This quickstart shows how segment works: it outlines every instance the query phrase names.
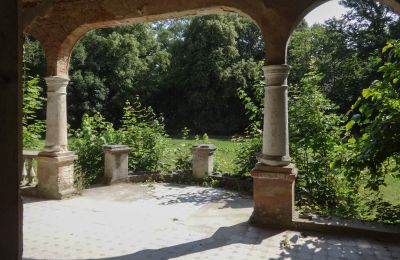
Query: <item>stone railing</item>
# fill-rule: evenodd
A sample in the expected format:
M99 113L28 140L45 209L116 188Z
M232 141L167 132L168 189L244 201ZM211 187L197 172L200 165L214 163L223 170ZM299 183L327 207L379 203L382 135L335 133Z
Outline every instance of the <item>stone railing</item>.
M30 151L24 150L23 153L23 158L24 162L23 166L20 180L21 180L20 184L23 186L29 186L34 184L37 183L37 178L35 168L36 168L36 164L35 162L37 158L39 152L37 151Z

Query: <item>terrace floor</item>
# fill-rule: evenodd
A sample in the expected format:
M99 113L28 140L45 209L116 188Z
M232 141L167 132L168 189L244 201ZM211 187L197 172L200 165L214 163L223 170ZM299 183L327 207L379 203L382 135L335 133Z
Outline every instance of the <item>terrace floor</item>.
M59 201L24 198L24 248L23 259L137 259L271 259L400 259L400 245L380 242L376 240L284 230L269 230L249 226L247 222L252 212L252 199L233 192L218 189L166 184L120 184L112 186L93 188L84 191L82 195L70 199Z

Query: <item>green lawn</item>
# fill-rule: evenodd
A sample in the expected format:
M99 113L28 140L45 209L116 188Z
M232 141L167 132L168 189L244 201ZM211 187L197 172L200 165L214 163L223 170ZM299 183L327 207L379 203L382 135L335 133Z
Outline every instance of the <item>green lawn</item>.
M381 187L381 191L384 199L393 204L400 204L400 179L397 179L391 176L387 176L386 178L386 182L387 186L383 187Z

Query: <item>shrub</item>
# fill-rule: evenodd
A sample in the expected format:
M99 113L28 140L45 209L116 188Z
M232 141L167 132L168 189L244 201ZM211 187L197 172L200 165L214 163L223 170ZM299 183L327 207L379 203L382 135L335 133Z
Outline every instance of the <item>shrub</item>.
M385 178L388 173L394 174L394 177L400 178L400 80L400 40L391 40L383 50L383 54L388 55L384 65L378 69L379 79L375 81L368 87L363 90L361 95L352 107L348 114L349 118L346 125L346 135L342 147L343 156L338 161L342 166L349 178L360 178L363 173L369 172L366 180L367 188L378 191L381 185L385 185Z
M23 130L23 145L24 149L40 149L42 144L41 140L43 135L45 131L45 124L43 120L38 120L37 114L44 106L45 99L41 97L41 93L42 89L38 84L39 82L38 78L32 78L24 83L23 88L23 116L22 120Z
M108 122L98 113L93 116L84 115L81 128L74 132L74 140L71 144L72 149L77 153L78 157L76 164L76 168L78 183L76 185L86 187L100 178L104 173L104 155L102 146L106 144L121 144L128 145L132 150L129 156L129 169L135 171L141 170L146 171L154 171L160 169L162 165L160 159L163 155L165 143L165 135L163 122L161 117L157 117L150 107L142 107L138 97L132 105L127 102L124 111L124 115L119 129L115 129L112 123Z
M299 170L299 174L296 185L296 193L298 205L312 207L318 210L327 211L333 211L337 210L346 211L349 200L346 189L340 189L349 185L342 177L340 173L334 171L329 167L335 155L335 148L340 142L340 129L341 118L335 114L335 105L322 94L319 86L320 76L314 72L305 75L298 85L290 86L289 113L290 147L291 156Z
M262 150L262 134L256 135L251 135L237 140L240 144L236 157L234 160L235 168L235 174L241 176L245 176L250 174L251 169L255 166L257 162L256 155L258 153Z
M151 107L143 107L138 97L137 96L132 106L128 101L125 105L121 128L117 131L121 139L119 141L123 144L127 145L132 149L129 160L129 169L136 171L155 171L161 168L163 164L160 159L162 158L165 150L166 142L165 138L166 136L163 119L162 117L157 117Z
M192 168L192 156L190 148L190 144L184 142L183 141L175 151L176 154L175 165L176 170L191 170ZM182 138L183 140L187 140L189 138L190 130L186 127L182 129Z
M71 143L71 148L78 156L75 166L76 184L80 187L87 187L95 182L100 177L104 175L104 155L102 146L106 144L118 143L115 137L117 134L111 123L105 121L105 120L98 112L95 115L91 117L86 114L83 116L81 128L75 131L73 140Z

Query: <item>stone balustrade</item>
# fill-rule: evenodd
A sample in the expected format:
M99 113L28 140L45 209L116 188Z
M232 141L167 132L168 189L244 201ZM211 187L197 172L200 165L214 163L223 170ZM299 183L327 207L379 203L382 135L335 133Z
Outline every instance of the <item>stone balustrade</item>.
M24 150L23 153L23 160L24 162L20 178L20 184L23 186L33 185L33 184L37 183L36 168L35 162L38 156L39 152L37 151L32 151Z

